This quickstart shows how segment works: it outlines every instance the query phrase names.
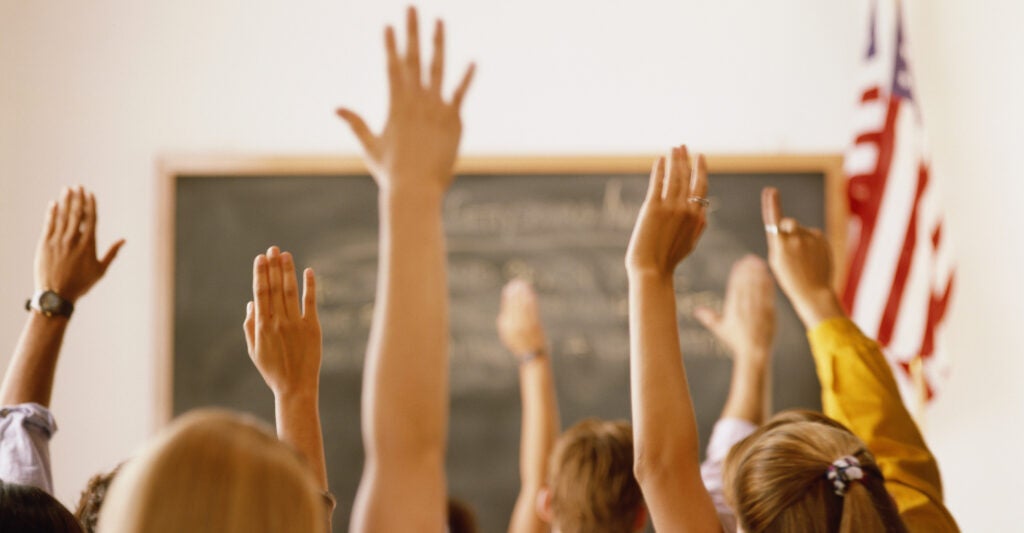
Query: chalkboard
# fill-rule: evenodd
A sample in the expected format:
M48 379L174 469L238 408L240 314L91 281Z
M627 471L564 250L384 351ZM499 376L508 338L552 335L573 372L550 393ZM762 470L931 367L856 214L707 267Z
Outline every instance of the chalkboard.
M587 417L629 418L627 288L623 256L646 185L650 158L550 159L521 164L508 157L491 165L487 160L465 160L444 205L451 301L451 411L448 465L450 493L475 507L483 532L504 530L518 490L519 399L516 365L500 345L494 327L502 283L517 274L534 281L551 344L563 426ZM251 291L251 262L272 243L293 253L299 266L312 266L318 274L325 349L322 372L321 408L331 488L339 500L334 530L345 531L363 460L359 426L361 373L373 303L377 260L376 186L356 162L296 160L265 163L168 165L173 197L173 353L170 409L175 415L196 407L216 405L252 412L272 423L273 399L247 356L241 326ZM699 247L676 273L680 332L703 444L722 407L729 384L731 360L691 315L696 304L719 305L731 264L746 253L765 254L759 203L761 187L771 184L781 189L787 213L813 226L830 226L826 199L836 175L836 158L733 158L711 158L709 225ZM819 390L802 327L782 295L773 369L773 408L820 407Z

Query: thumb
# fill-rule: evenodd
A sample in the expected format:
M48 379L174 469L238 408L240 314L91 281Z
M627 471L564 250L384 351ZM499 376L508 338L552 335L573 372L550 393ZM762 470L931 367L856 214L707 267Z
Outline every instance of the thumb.
M717 331L722 319L720 315L711 308L701 306L695 309L694 314L695 318L707 329L714 333Z
M340 108L336 110L336 114L347 123L361 144L363 148L368 154L373 152L373 149L376 139L364 120L357 113L345 108Z
M112 245L100 261L100 265L104 273L116 257L120 249L126 242L123 238Z
M247 303L246 310L246 317L243 323L243 328L248 351L251 357L254 357L255 353L255 326L254 305L251 301Z

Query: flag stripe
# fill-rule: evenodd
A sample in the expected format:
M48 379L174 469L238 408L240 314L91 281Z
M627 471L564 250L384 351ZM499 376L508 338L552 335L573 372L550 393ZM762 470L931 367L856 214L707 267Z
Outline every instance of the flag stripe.
M873 142L878 148L878 161L875 172L870 175L853 176L849 179L848 192L851 214L857 217L860 223L859 236L852 251L848 277L843 296L843 304L848 311L852 311L871 240L873 235L882 199L880 192L884 190L893 156L893 142L885 142L885 136L894 130L899 104L899 100L890 100L883 131L878 133L878 140ZM878 190L877 194L871 193Z
M879 327L877 339L883 346L890 344L904 292L910 270L911 262L917 242L917 234L918 214L921 201L928 183L928 171L922 164L919 169L917 187L902 249L898 256L896 271Z

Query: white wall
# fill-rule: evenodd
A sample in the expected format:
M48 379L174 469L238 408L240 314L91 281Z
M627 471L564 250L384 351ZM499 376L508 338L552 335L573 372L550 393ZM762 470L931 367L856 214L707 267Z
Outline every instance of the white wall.
M12 347L24 316L18 305L32 288L31 257L43 206L64 184L81 182L96 191L101 207L100 242L123 236L129 241L106 279L79 305L62 358L53 405L61 427L53 445L58 497L71 502L88 476L128 455L152 430L155 337L155 272L157 191L154 160L163 153L356 153L355 141L331 114L336 104L349 104L379 124L385 107L380 29L385 22L400 22L404 2L335 0L294 2L209 0L72 2L0 0L0 239L6 256L0 265L0 343ZM682 140L712 152L836 152L846 148L864 30L863 7L856 2L720 0L636 1L585 0L451 1L425 2L423 12L448 20L451 71L471 58L479 62L478 80L467 102L464 153L650 153ZM1024 111L1013 97L1023 90L1021 77L999 61L1022 51L1020 39L1010 42L1024 9L1010 0L984 11L948 0L912 10L911 34L939 180L945 184L952 232L960 250L959 295L948 338L959 359L955 375L927 430L942 463L951 507L966 531L1000 531L1024 516L1013 507L1012 450L1024 440L1012 421L1022 420L1024 395L1015 391L1024 366L1012 350L1022 343L1020 284L1012 274L1024 271L1020 225L1013 222L1011 200L1024 191L1011 172Z
M937 402L929 417L927 432L930 442L941 461L947 498L965 531L1016 531L1024 521L1024 514L1013 466L1024 442L1024 393L1020 392L1024 376L1024 328L1020 319L1024 316L1024 225L1020 218L1020 200L1024 195L1019 153L1024 145L1024 73L1019 64L1024 48L1018 22L1024 19L1024 4L1011 0L966 2L944 1L911 3L910 34L915 39L917 80L931 137L934 166L942 177L950 229L956 243L958 267L956 297L948 333L949 344L957 358L947 394Z

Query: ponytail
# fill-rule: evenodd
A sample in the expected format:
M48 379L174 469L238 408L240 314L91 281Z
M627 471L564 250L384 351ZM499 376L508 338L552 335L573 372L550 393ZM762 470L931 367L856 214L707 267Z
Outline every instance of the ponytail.
M811 533L907 533L894 502L885 489L883 477L873 457L860 440L840 424L820 414L807 411L790 411L779 414L732 449L726 461L725 474L726 495L735 510L740 524L747 533L766 533L800 531Z

